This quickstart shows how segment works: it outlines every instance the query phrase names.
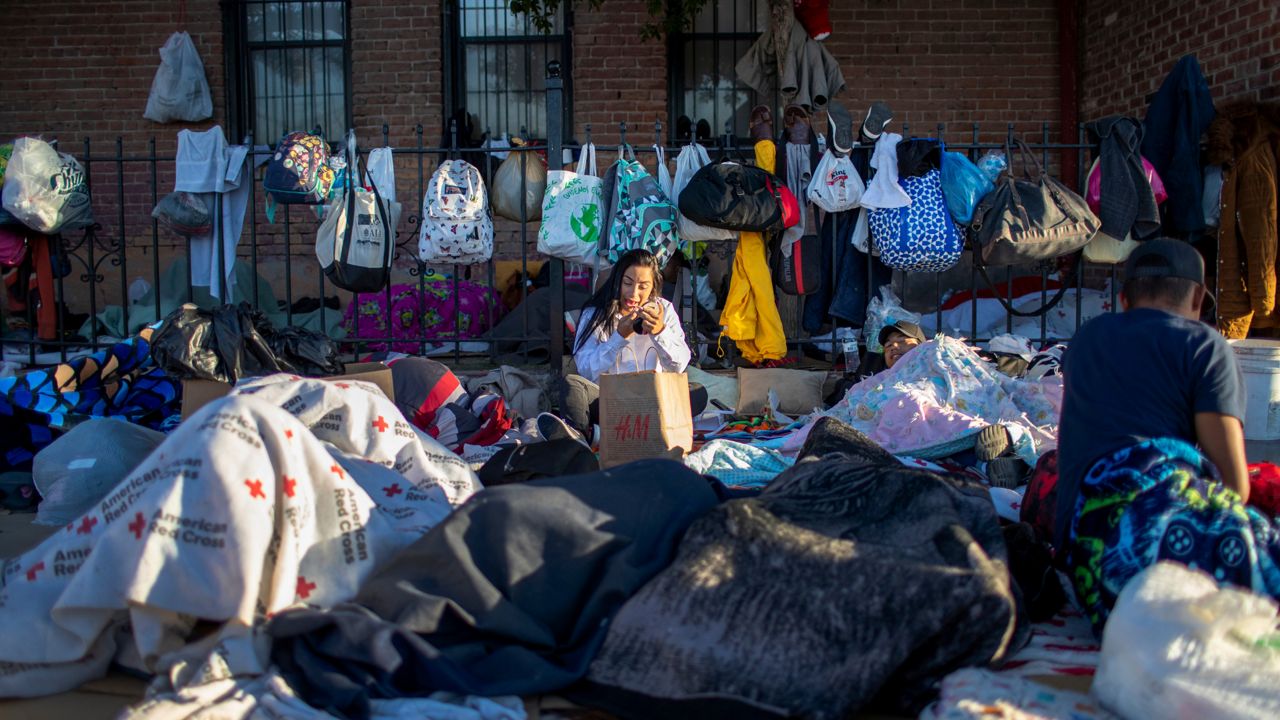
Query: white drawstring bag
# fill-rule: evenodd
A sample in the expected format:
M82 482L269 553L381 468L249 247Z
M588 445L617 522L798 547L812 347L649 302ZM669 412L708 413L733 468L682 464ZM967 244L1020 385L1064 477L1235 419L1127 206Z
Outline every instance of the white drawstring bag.
M696 142L683 147L676 160L676 171L669 196L678 207L679 196L699 169L711 163L709 156L705 148ZM736 232L729 230L703 226L691 220L682 213L678 217L678 232L683 241L692 242L731 240L736 238Z
M848 156L838 157L827 149L812 176L807 191L807 199L826 212L843 212L857 207L865 190L864 182Z
M174 32L160 49L161 64L154 78L143 117L161 124L179 121L196 122L212 117L213 112L210 91L201 59L188 33L184 32Z
M585 265L592 265L598 261L598 245L602 224L603 180L598 176L595 145L590 142L582 148L576 171L554 170L548 173L547 185L542 208L542 223L539 230L537 249L542 254Z

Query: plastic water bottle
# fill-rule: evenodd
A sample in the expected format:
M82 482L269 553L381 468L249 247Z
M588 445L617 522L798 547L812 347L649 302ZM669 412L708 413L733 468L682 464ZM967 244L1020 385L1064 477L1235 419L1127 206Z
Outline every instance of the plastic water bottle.
M845 363L845 375L850 376L855 375L860 365L858 346L858 340L856 336L851 338L847 338L842 341L842 346Z

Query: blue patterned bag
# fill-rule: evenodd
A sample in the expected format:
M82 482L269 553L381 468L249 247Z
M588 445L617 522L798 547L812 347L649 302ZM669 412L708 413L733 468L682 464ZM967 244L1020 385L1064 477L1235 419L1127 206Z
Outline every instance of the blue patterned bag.
M949 269L958 262L964 247L962 235L950 216L943 197L940 172L935 167L922 175L901 178L898 183L912 200L906 207L873 209L867 215L870 235L883 263L892 268L908 272L939 272Z

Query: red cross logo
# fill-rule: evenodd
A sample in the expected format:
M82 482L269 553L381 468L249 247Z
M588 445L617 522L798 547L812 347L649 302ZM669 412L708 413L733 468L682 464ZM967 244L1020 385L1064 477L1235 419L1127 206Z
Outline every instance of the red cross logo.
M398 483L394 483L390 486L382 488L384 492L388 498L394 497L394 496L403 492Z
M346 389L350 389L351 386L347 383L337 382L338 383L334 383L336 387L346 390Z
M288 476L283 476L284 489L285 495L291 498L295 496L295 488L297 483L297 479L289 478Z
M293 438L293 434L292 430L288 429L286 429L284 433L286 439L290 440Z
M341 479L346 479L342 469L338 465L334 464L329 470L334 473Z
M77 531L78 534L86 535L91 533L93 528L98 522L97 518L90 516L86 516L82 521Z
M146 524L143 514L139 511L135 516L134 520L127 525L128 529L135 534L136 539L140 540Z
M299 576L297 580L296 589L297 596L303 599L307 599L311 593L316 587L315 583L308 582L304 576Z
M291 375L290 378L291 381L300 381L301 379L299 376L295 375Z
M26 574L28 581L35 581L38 572L45 569L45 563L42 561L36 564L29 569Z
M250 480L246 479L244 483L249 490L251 498L258 498L265 499L266 496L262 489L262 480Z
M377 420L371 424L372 426L377 429L380 433L384 433L389 426L386 422L382 416L378 416Z

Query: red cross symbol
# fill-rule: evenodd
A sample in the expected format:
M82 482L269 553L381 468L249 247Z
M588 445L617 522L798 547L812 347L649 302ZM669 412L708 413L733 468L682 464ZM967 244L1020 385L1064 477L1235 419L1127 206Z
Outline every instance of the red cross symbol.
M80 526L77 531L78 534L86 535L91 533L93 528L98 522L97 518L90 516L86 516L82 521Z
M292 381L300 381L301 379L299 376L295 375L291 375L289 379Z
M394 496L403 492L398 483L394 483L390 486L383 488L384 492L388 498L394 497Z
M290 440L293 438L293 434L292 430L288 429L286 429L284 433L285 437L285 438Z
M250 480L246 479L244 483L249 490L251 498L260 498L265 499L266 496L262 489L262 480Z
M135 538L140 540L146 524L143 514L139 511L135 516L134 520L127 525L128 529L135 534Z
M382 416L378 416L377 420L372 423L372 426L377 429L380 433L384 433L389 426L386 422Z
M337 382L338 383L334 383L336 387L343 389L350 389L351 386L347 383Z
M36 564L29 569L26 574L28 581L35 581L38 572L45 569L45 563L42 561Z
M339 466L335 464L335 465L331 466L330 471L336 474L341 479L345 478L343 471Z
M297 580L296 590L296 594L303 599L307 599L311 593L316 587L315 583L308 582L304 576L299 576Z
M295 496L295 488L297 483L297 479L290 478L287 476L283 477L285 495L291 498Z

